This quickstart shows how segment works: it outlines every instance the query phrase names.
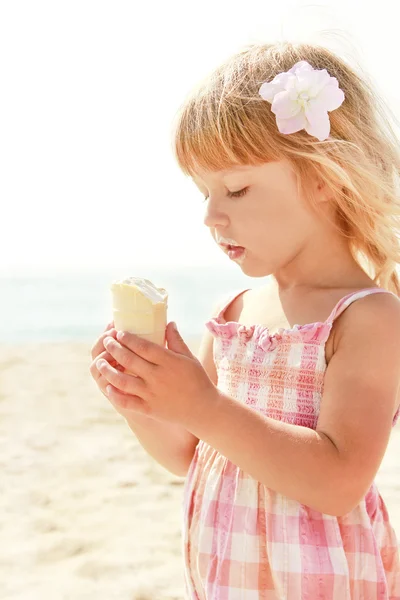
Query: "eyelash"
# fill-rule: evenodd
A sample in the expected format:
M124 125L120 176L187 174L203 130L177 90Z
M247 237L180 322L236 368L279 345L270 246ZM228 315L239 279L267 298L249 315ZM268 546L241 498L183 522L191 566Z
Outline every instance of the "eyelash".
M227 196L233 198L238 198L244 196L248 191L249 187L246 187L236 192L228 192ZM204 203L207 199L208 201L208 197L205 197L204 199Z

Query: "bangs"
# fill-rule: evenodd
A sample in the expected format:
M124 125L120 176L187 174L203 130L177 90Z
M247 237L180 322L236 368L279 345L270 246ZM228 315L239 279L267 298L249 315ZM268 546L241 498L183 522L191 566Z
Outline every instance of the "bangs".
M186 175L194 176L198 168L210 171L219 171L242 165L257 165L282 158L282 152L279 152L273 131L275 118L268 104L260 98L247 98L245 104L239 96L233 99L226 95L220 98L214 89L208 93L193 97L186 104L179 115L175 129L173 141L175 156L179 166Z

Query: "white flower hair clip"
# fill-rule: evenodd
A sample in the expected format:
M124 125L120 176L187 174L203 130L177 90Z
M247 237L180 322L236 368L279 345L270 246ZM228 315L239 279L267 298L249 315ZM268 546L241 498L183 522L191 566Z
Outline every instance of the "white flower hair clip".
M315 69L306 61L299 61L289 71L277 74L272 81L263 83L258 91L261 97L272 104L271 109L276 116L276 120L279 131L284 134L292 134L304 128L306 132L322 141L329 137L330 129L330 122L328 112L336 109L343 103L345 95L343 91L339 88L337 79L330 76L326 69L320 70Z

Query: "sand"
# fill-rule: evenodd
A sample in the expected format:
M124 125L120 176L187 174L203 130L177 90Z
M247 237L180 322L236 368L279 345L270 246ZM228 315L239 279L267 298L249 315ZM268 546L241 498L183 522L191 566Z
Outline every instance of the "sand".
M170 474L146 454L123 419L99 392L89 374L90 354L89 344L60 344L5 346L0 347L0 458L1 462L0 523L0 599L5 600L184 600L181 545L181 510L183 479ZM396 530L400 537L400 428L395 427L386 456L376 479ZM198 340L191 340L190 347L196 352Z

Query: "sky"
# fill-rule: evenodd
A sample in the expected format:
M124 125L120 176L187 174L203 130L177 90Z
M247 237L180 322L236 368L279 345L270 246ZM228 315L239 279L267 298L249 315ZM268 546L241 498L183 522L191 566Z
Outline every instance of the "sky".
M322 43L333 50L361 62L392 109L399 117L400 86L393 44L398 39L397 0L379 2L379 13L374 2L339 0L332 2L203 0L199 2L179 0L144 2L117 0L20 1L10 0L0 2L0 74L2 91L0 95L0 192L2 212L0 243L0 272L97 269L135 264L164 265L198 265L225 264L226 260L203 223L204 199L193 183L180 172L172 153L172 122L176 112L191 88L223 60L248 43L286 39Z

